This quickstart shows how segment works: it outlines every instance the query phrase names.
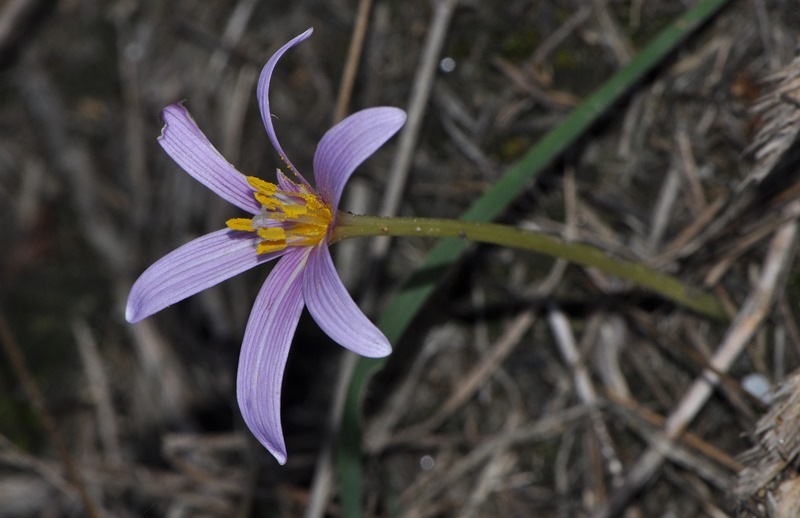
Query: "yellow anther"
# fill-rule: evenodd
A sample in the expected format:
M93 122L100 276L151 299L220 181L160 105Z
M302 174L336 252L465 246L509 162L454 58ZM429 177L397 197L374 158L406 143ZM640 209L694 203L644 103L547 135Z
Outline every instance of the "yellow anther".
M279 173L285 182L294 184L297 190L290 187L285 191L274 184L249 175L247 181L254 190L253 196L262 207L262 213L253 219L239 218L228 220L227 224L230 229L256 232L261 241L257 245L257 254L265 254L280 251L289 246L315 246L325 238L333 218L330 208L312 191L304 185L295 184ZM280 226L260 226L268 221L270 225L280 224Z
M292 246L313 246L317 245L320 241L320 237L312 237L310 238L305 238L296 240L292 242Z
M294 236L300 236L314 238L318 238L324 235L325 231L328 230L326 226L299 223L291 227L291 234Z
M250 185L259 192L268 195L274 195L277 191L277 185L274 184L253 176L248 176L247 180Z
M274 252L282 250L286 247L286 242L280 243L265 241L259 243L256 250L257 254L262 254Z
M311 211L316 211L321 209L325 209L329 213L330 213L322 202L315 196L311 195L307 195L305 198L307 207Z
M298 225L305 225L310 226L327 228L332 219L329 211L324 212L320 211L314 213L308 214L296 219Z
M280 202L276 199L269 195L259 192L255 192L254 195L255 199L263 206L267 208L267 210L274 210L279 206Z
M248 231L252 232L256 230L252 227L252 219L244 218L233 218L226 221L228 228L233 230Z
M284 229L279 227L270 227L266 228L259 228L257 232L259 237L265 240L270 241L281 241L285 242L286 238L286 233Z
M305 205L287 204L281 204L280 208L289 219L296 219L300 216L304 215L309 211Z

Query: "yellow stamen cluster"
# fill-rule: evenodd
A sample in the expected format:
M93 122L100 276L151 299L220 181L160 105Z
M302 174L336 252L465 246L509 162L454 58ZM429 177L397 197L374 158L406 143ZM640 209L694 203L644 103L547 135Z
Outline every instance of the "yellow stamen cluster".
M262 206L262 213L252 218L233 218L226 222L228 229L255 232L262 241L257 245L257 253L262 254L278 251L290 246L312 246L318 244L326 235L333 218L331 210L318 197L315 193L311 192L304 186L298 186L299 192L280 190L277 185L249 175L246 180L254 189L254 197Z

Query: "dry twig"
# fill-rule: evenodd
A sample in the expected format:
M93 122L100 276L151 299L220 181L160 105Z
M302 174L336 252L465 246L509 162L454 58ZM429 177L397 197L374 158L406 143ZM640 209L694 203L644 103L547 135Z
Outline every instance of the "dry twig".
M711 395L720 378L718 372L726 372L750 340L770 311L777 292L781 289L783 281L794 256L798 225L796 221L790 221L782 226L775 234L764 262L763 270L757 285L744 303L722 343L709 362L713 370L705 369L682 398L680 403L665 421L664 430L665 440L671 443L681 436ZM598 518L616 515L643 486L652 478L663 463L666 451L664 447L650 447L628 471L625 484L613 494L608 504L591 515Z

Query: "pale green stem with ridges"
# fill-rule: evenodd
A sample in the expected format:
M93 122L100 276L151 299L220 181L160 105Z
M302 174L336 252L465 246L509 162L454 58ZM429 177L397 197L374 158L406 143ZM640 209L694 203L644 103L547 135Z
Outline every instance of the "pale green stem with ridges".
M349 238L373 236L412 236L460 239L532 251L586 266L626 279L700 313L719 319L727 318L725 311L717 299L712 295L686 285L676 278L638 263L612 258L603 250L584 243L567 242L552 236L500 224L470 221L426 218L393 218L355 215L347 213L338 213L336 226L330 237L330 243Z

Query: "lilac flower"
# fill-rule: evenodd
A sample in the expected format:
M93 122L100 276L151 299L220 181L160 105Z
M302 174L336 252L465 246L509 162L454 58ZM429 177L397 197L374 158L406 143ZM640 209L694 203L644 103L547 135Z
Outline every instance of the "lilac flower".
M291 342L304 305L324 332L340 345L367 357L383 357L392 351L387 339L365 316L350 297L337 274L328 249L328 240L336 223L337 208L344 186L355 169L397 132L406 119L402 109L383 107L363 110L348 117L328 131L319 142L313 161L316 190L298 173L281 148L273 128L268 99L269 82L276 63L287 50L312 35L312 28L282 46L263 67L257 92L262 118L271 142L297 182L278 171L277 185L239 172L223 158L203 134L181 104L172 104L162 111L165 124L159 142L168 154L188 173L230 203L253 215L249 218L228 219L227 228L202 236L176 249L149 267L134 284L128 299L126 318L132 324L170 305L255 266L280 257L257 296L244 335L237 376L237 397L245 422L259 440L282 465L287 459L280 418L281 384Z

